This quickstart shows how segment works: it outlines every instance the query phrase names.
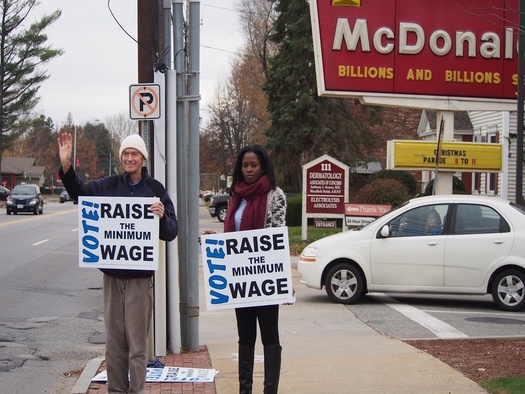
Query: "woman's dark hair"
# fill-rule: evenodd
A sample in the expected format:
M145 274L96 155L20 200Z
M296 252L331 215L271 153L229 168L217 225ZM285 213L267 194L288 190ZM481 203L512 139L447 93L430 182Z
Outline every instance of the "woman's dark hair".
M260 161L262 169L262 175L267 175L269 179L272 189L276 188L276 182L274 169L273 164L269 158L268 154L262 146L258 145L251 145L243 148L239 153L237 157L235 166L233 172L233 179L230 191L231 194L234 189L236 183L244 180L242 172L242 163L244 155L248 153L253 153L257 155Z

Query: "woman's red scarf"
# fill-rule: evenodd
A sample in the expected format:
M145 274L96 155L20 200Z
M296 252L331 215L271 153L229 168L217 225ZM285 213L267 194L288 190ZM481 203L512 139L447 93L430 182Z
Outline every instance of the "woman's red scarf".
M247 202L242 216L239 230L245 230L260 229L265 228L267 199L267 195L271 189L271 185L268 176L264 175L252 185L242 181L235 184L227 216L224 222L224 232L231 232L235 231L235 213L244 198Z

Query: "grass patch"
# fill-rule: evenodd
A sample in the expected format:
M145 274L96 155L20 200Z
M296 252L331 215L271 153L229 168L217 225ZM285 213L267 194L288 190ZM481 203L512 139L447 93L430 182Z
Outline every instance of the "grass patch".
M295 256L300 255L301 251L309 244L317 240L330 235L342 232L342 228L318 228L311 226L308 227L307 235L308 241L301 241L302 226L296 226L294 227L288 227L290 248L290 254Z
M488 381L484 381L479 384L491 394L518 394L525 393L525 379L522 377L509 377L507 378L499 378Z

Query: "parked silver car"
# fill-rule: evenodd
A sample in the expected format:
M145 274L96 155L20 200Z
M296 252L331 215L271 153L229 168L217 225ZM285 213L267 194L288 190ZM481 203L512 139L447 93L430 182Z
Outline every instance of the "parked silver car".
M303 284L316 289L324 288L331 301L348 304L355 303L367 292L388 292L480 295L491 294L496 305L502 310L517 311L525 309L525 208L501 198L464 195L448 195L416 198L379 218L365 227L326 237L310 244L302 252L297 268Z

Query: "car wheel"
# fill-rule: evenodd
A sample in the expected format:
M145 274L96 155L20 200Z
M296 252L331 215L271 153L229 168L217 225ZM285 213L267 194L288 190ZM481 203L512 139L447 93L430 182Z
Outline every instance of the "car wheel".
M43 205L41 205L39 213L42 214L43 214Z
M224 222L225 219L227 214L227 207L221 207L217 212L217 217L220 222Z
M525 276L521 271L510 269L502 272L496 277L492 285L492 296L495 303L501 310L508 311L521 311L525 306Z
M333 302L347 304L353 304L360 298L363 293L364 287L364 281L361 272L354 266L350 264L345 263L339 264L330 269L325 280L325 289L328 296Z
M9 215L11 215L11 211L10 210L6 210L6 214Z
M39 211L39 207L40 206L36 205L33 212L34 215L38 215Z

